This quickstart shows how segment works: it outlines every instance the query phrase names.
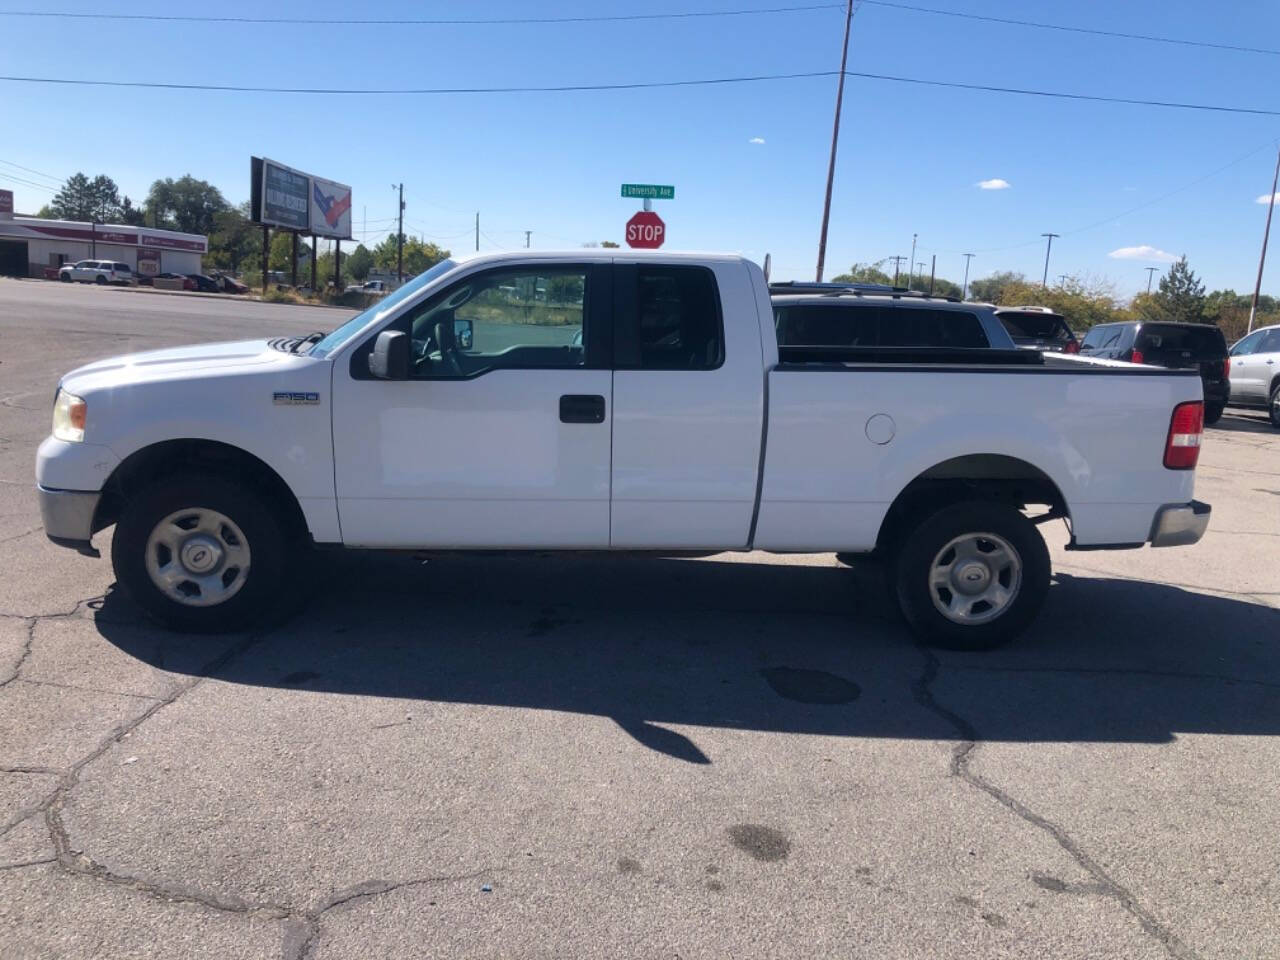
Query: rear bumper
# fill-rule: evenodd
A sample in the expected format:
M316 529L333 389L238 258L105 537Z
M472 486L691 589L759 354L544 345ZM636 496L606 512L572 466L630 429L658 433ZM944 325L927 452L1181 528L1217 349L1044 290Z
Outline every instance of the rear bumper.
M101 492L91 492L48 489L37 485L42 518L46 534L51 541L59 545L69 547L87 555L98 556L97 552L91 545L94 515L101 497Z
M1167 504L1158 509L1154 519L1149 540L1153 547L1162 547L1194 544L1202 538L1209 523L1211 508L1209 504L1194 500L1187 504Z

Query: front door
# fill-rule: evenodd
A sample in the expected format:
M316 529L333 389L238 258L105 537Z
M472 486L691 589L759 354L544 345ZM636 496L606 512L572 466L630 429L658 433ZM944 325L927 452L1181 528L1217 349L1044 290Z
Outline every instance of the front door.
M1259 402L1264 399L1262 383L1263 371L1267 368L1262 364L1263 358L1258 352L1269 331L1261 330L1251 334L1236 344L1231 350L1229 378L1231 401L1245 403Z
M386 381L371 378L366 365L374 334L335 368L333 390L335 473L339 515L344 544L365 547L477 548L590 548L608 546L612 399L610 275L607 265L526 264L485 269L464 277L421 304L409 307L386 328L410 333L413 351L410 380Z

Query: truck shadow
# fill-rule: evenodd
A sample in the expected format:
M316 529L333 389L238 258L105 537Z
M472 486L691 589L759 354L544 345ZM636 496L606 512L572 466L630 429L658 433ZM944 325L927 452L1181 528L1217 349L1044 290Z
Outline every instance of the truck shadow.
M897 616L878 568L799 565L775 557L765 562L581 555L458 555L439 558L336 554L327 559L302 612L211 669L212 639L180 636L141 624L128 602L112 591L98 614L97 628L105 638L138 660L172 671L214 675L223 682L332 693L565 711L613 718L621 730L652 749L691 764L712 762L689 726L836 736L965 739L967 723L985 740L1167 742L1181 733L1280 734L1280 611L1250 602L1144 582L1058 575L1044 612L1028 634L1007 649L985 653L927 652L915 646Z
M1220 430L1231 432L1238 432L1268 434L1280 434L1272 424L1266 411L1261 409L1236 407L1229 407L1215 424L1206 427L1207 431Z

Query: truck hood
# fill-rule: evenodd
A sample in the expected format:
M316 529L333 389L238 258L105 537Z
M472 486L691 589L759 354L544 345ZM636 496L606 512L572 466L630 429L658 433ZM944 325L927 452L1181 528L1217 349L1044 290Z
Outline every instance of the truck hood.
M240 370L262 372L267 364L290 368L307 358L273 349L265 339L209 344L135 353L104 359L76 368L63 377L61 383L68 391L81 395L97 390L129 386L141 383L228 375Z

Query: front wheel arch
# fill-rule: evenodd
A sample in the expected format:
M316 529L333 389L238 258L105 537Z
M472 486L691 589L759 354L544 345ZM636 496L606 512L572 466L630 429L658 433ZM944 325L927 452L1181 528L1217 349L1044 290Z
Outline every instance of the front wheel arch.
M118 520L131 496L161 477L181 472L207 473L234 478L238 482L252 487L281 513L282 525L291 537L306 538L310 533L300 503L290 487L270 465L256 456L234 445L205 439L187 438L164 441L144 447L127 456L116 468L106 482L94 517L93 533L105 528Z

